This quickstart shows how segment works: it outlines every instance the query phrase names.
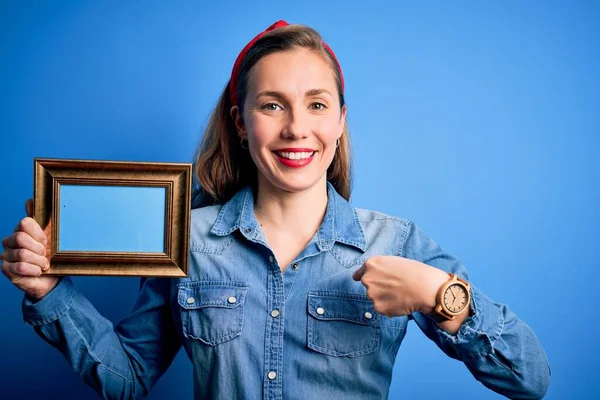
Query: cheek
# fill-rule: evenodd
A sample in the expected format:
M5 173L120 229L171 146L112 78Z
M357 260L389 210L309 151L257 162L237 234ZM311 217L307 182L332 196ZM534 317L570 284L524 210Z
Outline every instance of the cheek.
M340 120L335 117L328 118L321 120L317 128L317 132L320 132L323 140L329 144L335 144L338 137L341 132L342 126Z
M252 116L249 120L249 124L247 124L247 130L249 139L255 147L259 147L268 142L273 135L273 128L272 123L269 119L264 116L258 115L260 116Z

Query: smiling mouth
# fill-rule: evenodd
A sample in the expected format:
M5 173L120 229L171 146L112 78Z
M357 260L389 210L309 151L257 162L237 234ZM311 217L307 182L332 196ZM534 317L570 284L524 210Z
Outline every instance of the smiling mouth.
M309 152L294 152L280 151L276 151L275 154L282 158L290 160L302 160L311 158L315 153L315 151Z

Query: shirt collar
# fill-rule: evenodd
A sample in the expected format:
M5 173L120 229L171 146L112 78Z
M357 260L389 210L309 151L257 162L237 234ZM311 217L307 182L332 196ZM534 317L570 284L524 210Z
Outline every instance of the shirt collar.
M316 236L317 244L321 250L328 250L337 242L353 246L363 251L366 251L366 240L356 210L343 197L338 194L332 184L327 182L328 201L325 216ZM229 235L236 230L240 230L243 235L250 239L256 239L260 234L260 226L254 214L254 195L251 187L247 186L232 197L221 209L215 223L211 229L211 233L221 236Z

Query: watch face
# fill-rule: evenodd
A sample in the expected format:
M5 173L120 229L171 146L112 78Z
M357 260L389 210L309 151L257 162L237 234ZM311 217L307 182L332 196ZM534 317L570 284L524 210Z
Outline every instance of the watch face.
M445 290L443 298L445 307L450 311L454 313L458 313L464 310L467 304L467 294L466 290L464 286L460 284L452 284Z

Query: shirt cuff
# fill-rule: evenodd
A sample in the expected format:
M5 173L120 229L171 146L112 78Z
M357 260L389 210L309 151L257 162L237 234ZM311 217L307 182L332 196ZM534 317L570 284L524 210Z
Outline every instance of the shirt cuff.
M34 302L24 296L22 303L22 307L23 319L26 324L36 326L50 323L56 320L68 311L72 304L77 293L75 286L69 277L62 277L56 287L49 292L45 297L38 301Z
M501 308L493 302L477 289L471 285L471 306L472 315L465 320L455 335L448 333L434 324L434 328L440 337L442 341L455 348L458 353L472 357L481 356L485 356L494 352L493 348L493 344L500 336L503 330L504 324L504 317Z

